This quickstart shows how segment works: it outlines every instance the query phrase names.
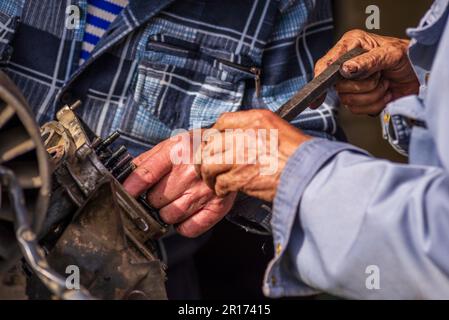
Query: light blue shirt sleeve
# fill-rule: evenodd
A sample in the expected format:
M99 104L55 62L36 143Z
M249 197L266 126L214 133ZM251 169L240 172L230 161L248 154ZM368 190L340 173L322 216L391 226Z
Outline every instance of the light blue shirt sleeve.
M434 61L426 98L423 103L427 114L427 125L436 147L435 151L441 165L402 165L376 159L350 145L315 139L301 146L290 159L283 173L274 204L272 225L276 254L267 271L264 288L266 294L273 297L306 295L324 291L341 297L363 299L449 299L449 99L447 58L449 54L449 31L447 26Z

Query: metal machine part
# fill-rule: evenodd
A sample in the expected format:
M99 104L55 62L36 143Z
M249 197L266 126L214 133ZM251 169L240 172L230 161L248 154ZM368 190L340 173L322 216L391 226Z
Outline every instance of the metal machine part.
M47 153L41 140L39 129L29 109L25 100L18 90L5 74L0 71L0 164L2 168L0 188L0 271L5 271L18 260L21 255L15 232L15 222L19 223L23 221L16 221L16 213L14 209L15 201L20 205L24 212L20 212L28 225L31 233L38 234L45 218L50 195L50 171Z
M67 289L65 285L65 279L52 269L47 262L44 252L38 243L37 235L40 231L46 215L50 193L50 174L48 156L41 140L38 127L24 99L14 85L4 74L0 72L0 271L7 271L23 255L25 260L41 282L45 284L53 294L66 299L83 299L90 298L89 294L82 288L76 291Z
M126 193L120 184L134 169L132 158L123 146L113 151L110 147L119 135L115 133L103 140L95 136L76 115L74 110L79 104L64 107L57 113L56 120L45 124L40 132L23 98L10 80L0 71L0 262L0 268L7 271L23 255L24 269L27 275L27 295L33 299L57 298L68 299L166 299L165 282L165 267L158 257L158 239L167 232L166 226L158 220L158 212L142 199L136 200ZM76 267L79 271L81 286L80 290L68 289L66 283L67 267Z
M111 146L120 135L116 131L104 140L95 136L74 113L78 103L72 106L65 106L56 115L56 121L47 123L41 128L45 146L51 156L51 161L54 168L53 177L55 181L53 185L52 196L41 242L48 252L48 261L59 272L64 273L68 266L77 266L80 271L81 284L87 288L93 296L103 299L165 299L165 267L158 258L158 246L157 239L166 233L167 228L157 221L157 212L141 205L137 200L128 195L120 184L135 168L131 157L123 145L112 151ZM29 296L36 299L49 298L48 293L36 279L31 277L27 291Z

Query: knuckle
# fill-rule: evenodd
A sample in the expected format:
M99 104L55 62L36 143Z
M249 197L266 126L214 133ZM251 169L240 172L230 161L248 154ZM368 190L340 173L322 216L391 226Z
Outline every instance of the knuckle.
M253 125L256 127L260 127L262 126L272 119L274 114L270 111L265 109L257 109L259 110L254 110L254 114L253 118L254 120Z
M167 210L161 209L159 213L160 216L163 221L168 224L172 224L176 223L175 219L171 218L174 216Z
M366 55L365 59L366 63L367 66L371 67L375 66L378 62L379 61L378 56L377 54L368 54L370 55Z
M186 211L191 205L192 204L194 203L195 199L194 192L192 191L185 193L182 200L181 205L181 209L182 211Z
M234 113L230 112L225 112L221 114L217 120L217 123L223 123L228 121L232 115Z
M215 191L218 194L224 194L228 192L228 189L229 185L225 179L219 177L216 182Z
M264 120L268 120L272 118L274 114L269 110L260 110L261 112L260 111L261 119Z
M253 125L254 127L258 127L262 126L263 122L262 118L258 115L258 116L254 118Z
M343 38L359 38L365 35L366 33L366 32L360 29L354 29L349 31L344 34Z
M261 109L256 109L258 110L253 110L253 112L257 119L263 119L265 116L265 110Z
M151 169L148 164L143 164L139 169L138 174L139 172L139 174L145 182L150 184L154 183L157 179L156 175L154 173Z

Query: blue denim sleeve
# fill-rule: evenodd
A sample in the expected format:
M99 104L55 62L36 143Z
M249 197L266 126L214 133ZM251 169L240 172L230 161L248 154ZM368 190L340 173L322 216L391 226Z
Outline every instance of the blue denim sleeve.
M289 160L282 174L281 179L274 202L273 214L271 222L273 238L275 245L276 256L270 264L265 278L264 291L267 296L276 297L310 295L319 292L306 285L299 280L296 267L288 257L288 252L286 253L287 244L292 243L301 242L303 233L300 228L294 226L294 221L297 216L301 197L309 184L327 162L331 161L338 153L346 150L350 150L355 153L366 154L361 150L348 144L342 143L317 138L303 144L294 154Z
M449 176L446 170L438 167L402 165L374 159L362 152L345 145L327 141L315 140L300 148L290 160L282 176L280 185L274 204L272 227L276 251L276 256L268 268L264 286L265 293L272 297L307 295L323 290L338 296L361 299L404 299L449 298L449 259L446 246L449 242ZM370 273L375 271L378 277L374 281Z

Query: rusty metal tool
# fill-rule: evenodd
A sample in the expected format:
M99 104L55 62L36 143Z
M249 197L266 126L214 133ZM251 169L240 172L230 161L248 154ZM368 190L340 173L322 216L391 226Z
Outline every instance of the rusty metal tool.
M333 85L341 78L340 69L343 63L366 52L361 48L355 48L346 53L333 63L323 72L305 86L286 103L277 110L276 114L285 120L289 121L293 120L304 111L316 100L320 97Z

